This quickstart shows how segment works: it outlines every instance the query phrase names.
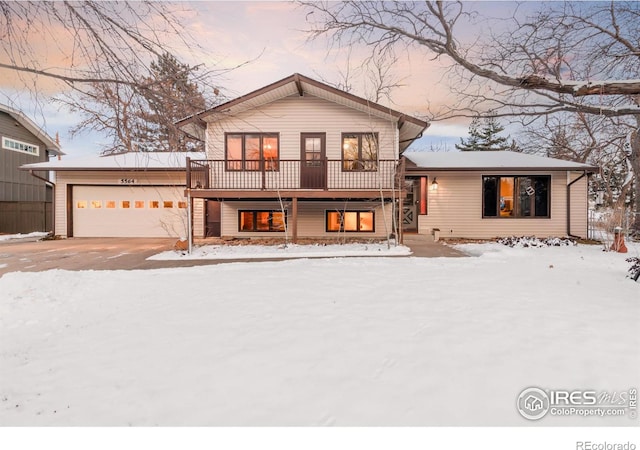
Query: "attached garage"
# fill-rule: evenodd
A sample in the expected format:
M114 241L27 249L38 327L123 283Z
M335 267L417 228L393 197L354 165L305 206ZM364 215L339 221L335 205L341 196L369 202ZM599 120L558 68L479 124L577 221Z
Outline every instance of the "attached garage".
M22 170L46 170L55 172L55 234L64 237L165 237L186 238L188 229L188 203L184 195L186 179L186 159L205 159L202 153L173 153L132 153L108 156L95 156L80 158L71 158L23 166Z
M187 233L187 203L184 197L184 187L160 186L77 186L72 186L72 218L73 236L78 237L185 237Z

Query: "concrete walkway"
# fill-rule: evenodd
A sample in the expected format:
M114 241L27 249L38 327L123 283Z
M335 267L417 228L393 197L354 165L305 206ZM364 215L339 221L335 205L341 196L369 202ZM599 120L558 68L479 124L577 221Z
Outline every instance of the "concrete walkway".
M455 249L448 245L443 241L434 242L432 235L404 234L404 244L412 250L414 257L466 257L467 255Z
M6 273L19 271L26 272L36 272L54 269L73 270L127 270L198 266L225 263L254 261L276 261L280 259L250 259L224 260L148 261L147 257L173 248L176 238L69 238L71 239L37 241L32 239L0 241L0 276ZM435 244L429 236L419 235L405 235L405 244L412 249L414 257L457 257L465 255L441 242Z

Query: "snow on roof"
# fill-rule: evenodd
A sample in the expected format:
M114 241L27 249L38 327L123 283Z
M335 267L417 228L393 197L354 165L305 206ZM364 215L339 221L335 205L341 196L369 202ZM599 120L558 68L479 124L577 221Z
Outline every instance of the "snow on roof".
M578 170L597 170L597 167L586 164L552 158L509 151L466 151L464 152L407 152L403 154L411 163L415 164L415 169L411 164L407 165L407 170L416 169L461 170L494 169L515 169Z
M60 160L54 160L46 162L27 164L20 167L24 170L49 170L53 171L62 170L129 170L133 169L144 170L186 170L186 158L188 157L195 160L200 159L206 159L204 153L196 152L136 152L134 153L124 153L115 155L101 156L95 155L89 156L64 158Z

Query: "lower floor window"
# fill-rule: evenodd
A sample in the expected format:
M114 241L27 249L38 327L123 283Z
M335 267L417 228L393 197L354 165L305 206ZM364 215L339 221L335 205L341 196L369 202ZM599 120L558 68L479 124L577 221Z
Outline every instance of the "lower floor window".
M549 204L550 176L484 176L483 181L483 217L550 217Z
M272 231L285 231L286 215L281 211L239 211L239 231L267 232Z
M342 231L351 232L375 232L374 221L374 212L368 211L327 211L326 216L326 230L329 232L338 232Z

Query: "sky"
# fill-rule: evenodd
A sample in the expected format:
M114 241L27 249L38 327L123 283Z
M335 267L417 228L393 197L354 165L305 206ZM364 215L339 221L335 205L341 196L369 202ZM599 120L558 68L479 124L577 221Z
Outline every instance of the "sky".
M320 39L310 41L305 31L307 11L291 2L243 1L202 1L180 3L184 10L180 14L186 30L201 44L201 49L175 47L175 43L169 43L186 62L203 63L210 68L222 69L241 66L219 77L219 82L225 95L230 98L242 95L296 73L330 83L339 83L348 69L355 74L368 51L365 47L331 48L326 40ZM401 112L425 118L427 105L436 106L451 100L444 68L446 62L433 60L424 50L414 49L404 53L394 66L394 75L402 81L402 86L392 91L392 102L387 105ZM81 121L79 117L66 111L56 104L46 103L42 110L35 109L33 98L21 91L13 89L0 76L0 102L7 102L7 97L45 129L52 136L59 134L63 151L70 155L98 154L105 139L94 133L85 133L72 137L68 130ZM454 121L433 123L422 139L413 144L412 149L421 150L450 148L467 134L469 119L459 119ZM513 6L513 2L484 2L477 4L485 10L503 14ZM355 77L352 93L366 97L367 86L362 77ZM42 52L54 52L65 43L43 43L35 49ZM52 92L47 92L40 98L46 98Z

